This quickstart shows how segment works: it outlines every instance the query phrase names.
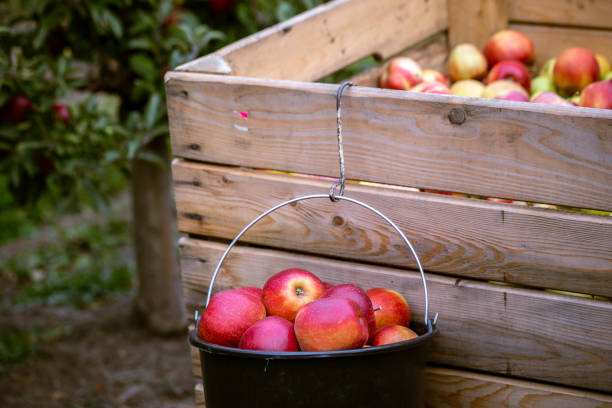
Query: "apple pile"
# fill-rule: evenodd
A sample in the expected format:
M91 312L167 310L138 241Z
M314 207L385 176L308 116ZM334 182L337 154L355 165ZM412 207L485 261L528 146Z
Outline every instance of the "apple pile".
M270 351L320 351L343 350L382 345L409 340L419 336L408 327L411 317L410 306L404 297L396 291L384 288L374 288L366 291L354 284L342 284L334 286L321 280L309 271L294 268L281 271L270 278L261 289L254 287L245 287L221 291L213 295L197 325L197 333L202 340L219 345L244 349Z
M448 77L437 71L429 69L423 70L417 62L407 57L399 57L392 59L379 79L379 87L429 93L447 94L569 106L576 106L612 109L612 72L609 61L603 56L584 48L574 47L568 49L542 66L537 75L532 79L531 67L535 59L535 50L532 42L524 33L507 29L495 33L488 41L482 51L472 44L459 44L451 50L448 62Z

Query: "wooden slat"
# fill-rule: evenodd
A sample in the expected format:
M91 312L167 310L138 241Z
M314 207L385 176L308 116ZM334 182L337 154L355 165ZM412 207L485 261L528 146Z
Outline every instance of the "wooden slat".
M199 408L205 408L206 404L205 405L205 400L203 384L201 381L197 381L195 386L194 388L196 407Z
M612 397L608 395L543 384L527 381L436 367L428 367L426 373L427 377L426 406L431 408L478 407L557 408L597 408L612 407Z
M612 209L612 111L417 93L357 87L347 89L343 96L344 147L347 178L394 184L406 185L522 200L600 209ZM174 72L167 74L167 101L174 154L196 160L331 176L338 174L335 104L337 85L267 80L238 77ZM461 125L451 124L447 115L453 108L465 111L466 121Z
M426 269L453 275L516 283L525 285L612 296L612 217L576 214L475 200L412 192L390 187L376 187L348 184L346 194L371 204L395 221L416 247ZM173 168L178 221L180 230L189 233L230 239L261 212L289 198L328 191L332 182L264 172L176 161ZM348 202L331 205L326 199L288 206L264 219L244 236L243 241L321 254L393 265L416 267L397 233L377 216Z
M212 69L236 75L267 78L312 81L320 78L364 57L375 54L386 58L446 28L447 24L446 9L446 0L377 0L337 0L308 11L282 23L234 43L210 55L195 60L177 68L183 71L208 72Z
M548 59L556 57L567 48L574 47L583 47L589 49L595 53L603 54L608 60L612 60L612 31L570 28L562 28L521 24L510 24L510 28L515 29L524 33L531 39L534 44L536 58L535 63L535 67L541 67Z
M451 49L457 45L463 43L471 43L475 45L479 48L483 47L490 36L496 32L507 27L508 23L508 0L448 0L448 21L449 43Z
M508 14L511 20L522 22L594 27L599 27L612 29L612 8L609 0L540 0L536 1L530 0L508 0L509 4Z
M446 65L446 61L448 53L447 36L445 31L431 38L427 41L403 52L399 55L412 58L420 64L423 69L433 69L443 73L447 70ZM387 68L389 60L366 71L356 75L350 79L354 84L359 86L378 87L378 80L380 75Z
M610 392L612 387L612 303L553 294L542 291L529 290L433 275L427 275L431 313L439 313L440 335L435 338L430 356L432 362L447 365ZM242 286L261 286L271 275L285 268L294 267L307 269L330 283L354 282L366 289L373 287L387 287L396 289L405 295L411 306L414 320L421 320L424 312L422 281L418 273L348 262L331 260L288 252L239 246L234 248L224 264L215 284L216 290ZM180 242L185 302L190 309L202 305L212 272L226 245L218 243L184 238Z

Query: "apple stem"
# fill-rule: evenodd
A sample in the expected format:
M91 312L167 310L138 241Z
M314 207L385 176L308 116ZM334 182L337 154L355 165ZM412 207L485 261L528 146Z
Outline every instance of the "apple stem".
M301 288L296 288L295 291L298 296L303 296L305 293L305 291Z
M382 310L382 307L380 306L374 309L373 310L374 312Z

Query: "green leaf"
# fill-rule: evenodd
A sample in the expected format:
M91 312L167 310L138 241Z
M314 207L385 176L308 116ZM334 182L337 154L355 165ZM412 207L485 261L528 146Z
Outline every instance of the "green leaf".
M292 4L282 1L278 4L278 6L276 10L276 16L279 21L284 21L296 15L297 13L296 9L295 8Z
M120 20L113 12L106 8L103 13L103 17L106 27L107 25L116 38L121 38L123 34L123 28L122 24Z
M166 164L162 158L162 157L152 152L145 150L141 150L136 157L139 160L141 160L149 162L153 164L161 167L165 167L167 165Z
M151 58L145 54L139 53L131 56L129 60L129 64L133 71L138 75L148 80L153 80L157 78L159 74L159 70Z
M155 45L151 39L146 37L137 37L139 38L134 38L130 40L127 44L130 49L136 49L147 50L151 51L155 49Z
M159 93L153 93L150 97L145 108L145 125L146 129L151 129L157 120L159 116L158 114L161 101L161 97Z

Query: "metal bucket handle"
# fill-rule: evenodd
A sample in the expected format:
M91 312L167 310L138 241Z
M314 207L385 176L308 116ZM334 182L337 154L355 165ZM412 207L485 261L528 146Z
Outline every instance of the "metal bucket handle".
M424 290L425 308L424 321L426 326L430 328L436 325L438 317L437 312L432 322L428 319L429 309L428 293L425 275L420 261L412 245L405 235L393 221L376 209L367 204L355 199L344 196L345 182L345 172L342 133L341 102L341 96L344 89L353 85L353 83L346 81L341 84L337 93L337 131L340 172L340 178L331 187L328 194L318 194L302 196L288 200L278 204L262 213L253 220L239 232L237 236L233 239L221 257L212 276L206 300L206 308L210 301L215 280L222 264L232 248L239 239L255 224L261 219L280 208L292 203L303 200L322 198L329 199L333 202L344 200L361 206L373 212L390 224L401 237L410 249L417 263L421 276ZM337 187L339 187L338 193L334 193ZM195 320L198 321L197 310Z
M237 236L233 239L221 257L212 276L206 301L206 308L210 301L215 280L220 270L222 264L232 248L241 237L255 224L260 220L274 211L287 205L298 201L318 198L331 199L331 193L329 194L318 194L302 196L288 200L278 204L262 213L253 220L239 232ZM424 322L428 327L430 323L435 327L438 317L437 312L432 323L428 320L429 310L429 305L427 285L425 275L420 261L413 246L404 234L394 222L378 210L365 203L349 197L336 195L334 198L336 201L343 200L357 204L373 212L390 224L401 237L410 249L417 263L421 275L424 291L425 307Z

